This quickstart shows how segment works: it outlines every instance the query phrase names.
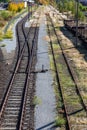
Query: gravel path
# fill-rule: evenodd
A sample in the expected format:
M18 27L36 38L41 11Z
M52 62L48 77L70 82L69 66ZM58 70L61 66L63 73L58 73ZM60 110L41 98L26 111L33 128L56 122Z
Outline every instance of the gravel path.
M38 41L38 45L37 58L36 71L42 69L42 65L44 65L44 69L48 69L49 70L44 73L37 73L36 84L36 94L38 101L39 99L41 103L36 106L35 111L35 130L50 130L54 129L51 127L53 127L56 114L55 103L56 103L55 98L54 92L52 84L53 80L51 71L50 70L50 63L48 53L48 44L49 44L45 39L45 38L47 35L45 22L46 20L45 15L43 15L42 19L41 17L41 22L40 27Z

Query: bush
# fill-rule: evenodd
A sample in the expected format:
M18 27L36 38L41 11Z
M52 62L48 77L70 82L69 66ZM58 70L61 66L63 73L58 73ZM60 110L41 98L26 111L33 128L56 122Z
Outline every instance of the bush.
M8 39L13 38L13 34L11 30L9 30L4 34L3 38Z
M14 12L15 13L21 11L24 7L24 3L23 2L15 3L11 2L8 7L8 10Z
M20 12L24 7L24 3L18 3L17 7L18 5L18 12Z
M80 20L84 20L85 18L84 14L82 13L84 12L78 11L78 17Z
M58 7L60 12L69 11L71 11L74 17L76 17L76 8L75 10L76 6L75 8L76 4L73 0L67 1L69 0L63 0L63 3L62 1L58 2ZM78 12L78 18L83 21L85 20L85 16L83 12L84 11L86 11L87 9L87 7L82 5L83 4L79 3Z
M0 27L4 27L5 25L5 21L0 21Z
M12 13L8 11L1 11L0 15L3 19L4 20L8 20L12 17Z

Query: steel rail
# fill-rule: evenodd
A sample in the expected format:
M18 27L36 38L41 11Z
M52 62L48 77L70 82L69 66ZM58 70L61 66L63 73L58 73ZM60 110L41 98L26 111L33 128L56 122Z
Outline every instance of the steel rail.
M25 109L27 97L28 87L29 80L31 71L30 69L31 69L33 57L34 55L34 48L36 48L35 44L36 46L36 44L35 40L37 32L37 28L36 28L34 34L33 40L32 41L32 45L30 59L28 61L27 73L25 85L26 86L24 92L23 101L22 106L23 106L21 110L20 119L18 123L18 130L22 130L23 128L24 119ZM28 51L30 51L29 48L28 41L27 43ZM37 27L37 25L35 26ZM37 20L38 22L38 19ZM38 24L38 23L37 22L37 24Z
M47 23L48 31L50 39L50 43L53 56L53 59L55 68L56 76L59 87L59 89L61 96L64 107L65 114L67 121L67 125L66 123L67 130L71 130L71 126L70 126L68 112L67 111L65 102L62 90L62 87L60 81L59 73L56 63L55 56L52 44L51 37L50 36L51 34L50 35L49 25Z
M24 19L22 20L24 20L22 24L22 28L23 34L25 38L24 43L22 49L20 49L20 43L19 45L18 54L17 60L15 66L13 73L11 78L6 92L4 97L2 105L0 114L0 118L1 118L4 112L5 107L6 105L6 101L7 103L8 98L11 88L13 82L16 74L18 70L21 63L21 62L25 48L25 45L27 45L28 53L28 60L26 69L25 73L26 71L26 78L23 90L21 103L20 105L20 109L19 113L18 118L16 129L19 130L19 129L21 130L22 128L23 120L24 116L24 112L26 103L27 93L27 88L29 80L30 71L31 65L32 67L32 63L33 53L35 52L33 52L35 44L35 36L37 31L35 29L35 33L34 38L32 42L33 44L31 50L28 44L28 40L27 38L29 34L30 28L29 30L26 36L26 33L25 35L24 28L24 24L26 20ZM18 36L18 42L19 44L20 42L20 40ZM18 30L18 24L16 28ZM18 31L17 33L17 35L18 35Z
M81 100L81 103L83 107L86 112L87 115L87 107L84 102L79 89L76 78L74 77L74 73L70 65L68 59L67 61L67 57L63 49L61 44L60 43L60 39L59 41L58 36L54 27L51 17L50 18L51 22L56 36L57 38L57 40L59 44L62 51L62 54L66 63L68 69L73 80L76 88L76 91L79 96Z
M57 41L58 41L59 45L60 45L61 51L63 56L66 63L67 67L71 76L73 81L73 80L76 88L77 95L79 96L79 98L81 99L81 103L87 115L87 107L86 104L84 102L83 98L82 97L81 93L81 94L78 86L76 78L74 77L74 73L72 67L70 65L69 61L67 60L67 57L63 49L61 44L60 44L60 40L58 39L58 35L57 34L52 20L51 17L49 16L55 34L57 38ZM68 117L68 113L66 108L66 105L65 105L66 113ZM71 126L68 127L71 130ZM53 53L53 52L52 53ZM54 55L54 54L53 54ZM54 57L55 58L55 57ZM56 64L56 63L55 63ZM62 91L62 90L61 91ZM64 99L63 99L64 100ZM69 120L69 119L68 119Z
M20 54L21 53L19 57L19 53L20 53L20 48L18 52L18 56L17 56L17 59L13 73L9 82L7 89L1 105L1 108L0 108L0 118L1 118L1 116L3 115L3 111L4 111L5 107L11 88L13 82L16 74L18 70L19 67L21 62L22 56L23 56L24 50L25 49L26 40L24 41L24 44ZM19 41L19 34L18 34L18 29L17 29L18 43L20 43L20 41ZM24 17L23 20L22 20L23 22L22 22L22 27L26 20L24 20ZM27 17L25 17L26 19ZM24 31L23 31L24 34ZM22 29L23 30L23 28ZM18 26L17 26L18 27ZM24 35L25 36L25 35ZM25 38L26 39L26 38Z

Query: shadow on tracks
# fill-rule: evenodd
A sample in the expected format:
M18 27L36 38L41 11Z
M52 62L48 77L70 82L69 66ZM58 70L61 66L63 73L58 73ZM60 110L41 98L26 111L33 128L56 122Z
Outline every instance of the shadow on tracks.
M84 55L84 58L86 62L87 60L87 43L85 43L82 39L81 41L79 37L78 40L78 46L76 47L75 45L76 39L75 34L74 34L66 28L65 27L65 26L61 27L60 29L64 36L68 38L72 43L74 46L74 47L63 49L65 50L74 49L72 48L78 48L76 49L80 52L79 53ZM73 53L73 52L72 51L72 53Z

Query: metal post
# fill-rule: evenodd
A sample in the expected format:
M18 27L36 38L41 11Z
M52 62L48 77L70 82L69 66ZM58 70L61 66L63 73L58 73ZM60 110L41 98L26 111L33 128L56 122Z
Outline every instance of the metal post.
M32 16L32 2L31 4L31 18Z
M28 21L29 19L29 1L27 1L28 13Z
M29 4L28 4L28 20L29 20ZM29 3L29 2L28 2Z
M79 4L79 0L76 0L76 48L78 45L78 10Z

